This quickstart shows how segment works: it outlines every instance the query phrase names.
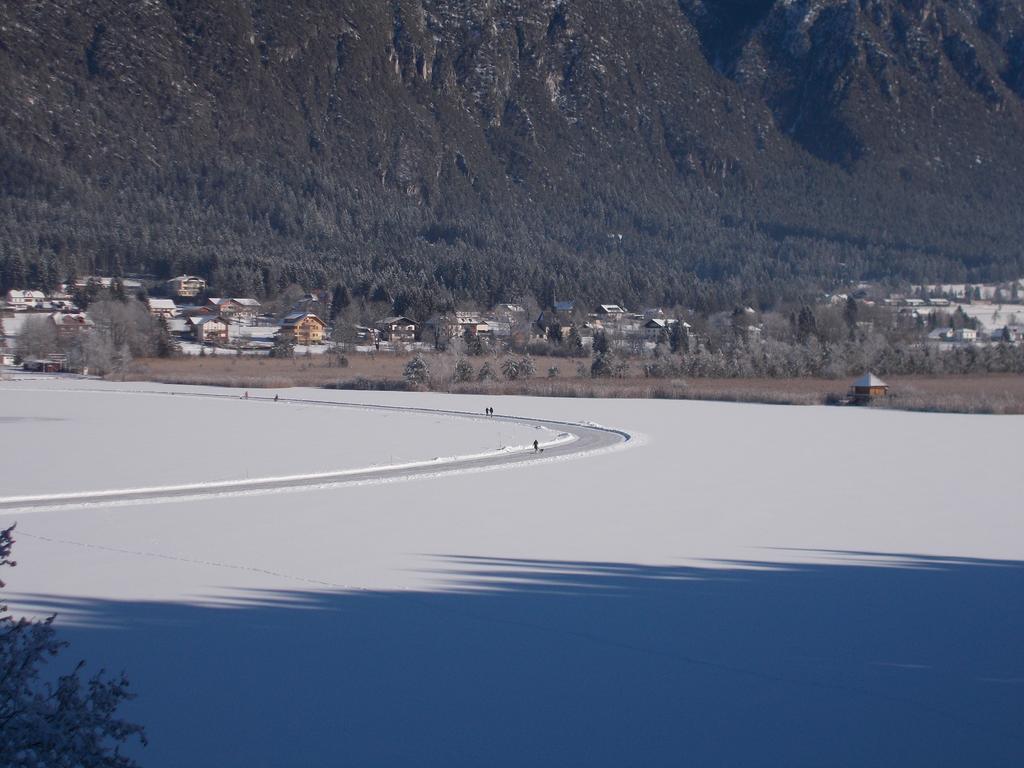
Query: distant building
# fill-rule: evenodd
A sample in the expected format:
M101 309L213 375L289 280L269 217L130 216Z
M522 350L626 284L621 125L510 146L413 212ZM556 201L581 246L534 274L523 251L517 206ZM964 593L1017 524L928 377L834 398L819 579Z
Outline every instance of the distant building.
M49 321L52 323L61 337L71 337L81 333L91 331L95 324L83 312L71 313L54 312L48 316Z
M23 362L23 369L27 372L52 373L60 373L64 368L64 363L58 360L46 359L30 359Z
M409 343L415 341L416 333L418 325L414 320L404 316L396 316L383 319L376 324L382 340L393 342L398 342Z
M250 326L255 325L261 306L257 300L250 298L218 298L208 298L206 307L212 311L241 325Z
M35 290L16 290L12 289L7 292L7 302L10 307L16 311L23 311L42 307L46 298L43 292Z
M627 310L619 305L613 304L603 304L598 306L596 314L611 319L624 317L627 313Z
M670 333L679 321L673 318L666 319L656 318L651 318L643 326L644 336L649 340L656 341L663 332ZM684 321L681 326L688 331L692 330L692 326Z
M168 290L176 296L184 298L193 298L206 289L207 284L205 280L199 277L186 275L182 275L167 281Z
M868 372L854 382L851 388L851 396L853 401L861 403L869 401L874 398L879 397L885 397L888 393L888 385L882 380L872 373Z
M326 323L315 314L307 312L297 312L284 317L279 333L293 338L296 344L305 345L319 344L323 342L326 334Z
M212 342L219 343L226 343L230 341L230 324L227 320L216 315L208 314L188 317L188 325L196 341L200 343Z
M148 309L151 315L170 319L178 315L180 311L172 299L148 298L147 303Z

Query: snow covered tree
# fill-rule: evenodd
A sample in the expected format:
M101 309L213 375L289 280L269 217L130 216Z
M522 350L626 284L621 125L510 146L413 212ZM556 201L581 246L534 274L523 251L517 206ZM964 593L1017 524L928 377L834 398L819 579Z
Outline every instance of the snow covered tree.
M117 717L117 710L123 701L132 698L125 675L107 678L103 670L87 680L80 677L84 662L79 662L72 672L59 677L53 683L40 680L41 666L65 649L67 642L57 639L52 616L43 620L15 619L7 614L7 605L0 600L0 669L0 765L16 768L132 768L138 764L120 752L122 744L137 738L144 746L146 742L143 728ZM14 542L12 526L0 532L0 567L17 565L9 556Z
M416 385L426 385L429 379L429 367L422 354L417 354L414 358L407 363L403 372L403 378L408 383Z
M575 326L572 325L566 337L565 344L569 355L573 357L584 356L584 350L581 336Z
M463 335L463 337L466 353L472 356L480 356L484 354L485 350L483 340L478 333L472 333L468 327Z
M28 316L22 325L21 331L17 338L17 355L22 359L40 358L59 351L59 343L55 326L47 317L40 315Z
M171 334L166 318L161 317L156 320L156 326L155 349L157 357L168 358L180 356L182 351L181 346L177 339Z
M497 381L497 376L490 362L484 362L477 374L477 381L481 382L492 381Z
M468 382L472 380L474 375L474 370L472 365L464 358L460 357L455 364L453 375L453 380L457 382Z
M536 367L532 358L528 355L527 355L519 359L519 377L527 379L535 375L536 371Z
M501 367L502 374L510 381L513 381L519 378L519 362L515 357L509 356L503 360Z
M295 353L295 341L294 336L288 333L281 334L280 332L275 335L273 345L269 353L270 357L279 358L293 358Z

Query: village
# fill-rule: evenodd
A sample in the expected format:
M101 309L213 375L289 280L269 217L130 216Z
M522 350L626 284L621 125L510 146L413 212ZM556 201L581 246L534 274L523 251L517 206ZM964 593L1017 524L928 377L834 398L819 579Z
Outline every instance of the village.
M261 301L251 296L219 296L201 276L182 275L166 280L103 276L80 277L47 292L33 288L9 290L0 304L0 365L42 372L99 373L117 365L116 353L97 365L95 355L69 354L67 347L80 349L97 328L96 309L115 299L147 316L156 342L146 347L150 356L223 356L310 357L327 353L341 360L352 354L405 356L446 351L467 357L521 355L543 358L595 358L592 367L577 362L577 376L627 376L631 360L640 363L636 372L648 377L719 375L731 377L793 375L843 376L872 367L873 360L852 361L850 351L881 335L941 361L943 352L1012 348L1024 346L1024 280L982 285L956 284L915 285L900 292L863 282L842 292L826 293L798 310L761 312L749 306L704 317L684 308L647 307L635 312L615 302L586 307L570 300L554 300L545 308L531 297L483 309L466 306L432 312L425 318L394 313L395 304L353 299L344 288L306 290L293 286L289 295ZM774 344L781 340L800 350L815 343L835 345L831 365L784 361ZM30 344L23 330L44 323L50 334ZM755 362L729 362L741 353Z

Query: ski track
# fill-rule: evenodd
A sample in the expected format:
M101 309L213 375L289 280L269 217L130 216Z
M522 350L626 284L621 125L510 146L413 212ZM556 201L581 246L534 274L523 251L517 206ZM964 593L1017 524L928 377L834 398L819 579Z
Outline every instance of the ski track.
M389 465L365 467L298 475L275 476L164 486L0 497L0 514L133 505L140 503L167 503L295 491L398 482L509 468L542 460L548 461L572 459L641 444L640 436L589 422L570 422L506 415L483 417L477 412L410 406L383 405L299 398L280 398L276 402L271 396L240 396L232 394L136 389L76 388L25 388L18 391L62 392L226 399L329 408L337 407L368 411L405 413L502 422L533 426L555 435L540 445L541 453L535 453L531 446L506 446L492 451Z

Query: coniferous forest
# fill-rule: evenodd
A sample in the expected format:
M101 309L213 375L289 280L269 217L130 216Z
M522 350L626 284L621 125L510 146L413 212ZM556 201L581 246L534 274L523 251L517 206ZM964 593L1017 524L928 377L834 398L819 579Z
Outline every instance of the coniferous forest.
M861 0L857 2L534 0L469 3L447 0L244 2L47 0L0 3L0 288L55 284L74 274L202 275L224 294L266 297L294 284L310 289L344 284L356 295L399 296L421 314L459 299L490 303L531 294L544 306L557 298L690 307L702 313L742 303L764 309L854 279L979 281L1020 276L1024 268L1024 11L1012 0Z

